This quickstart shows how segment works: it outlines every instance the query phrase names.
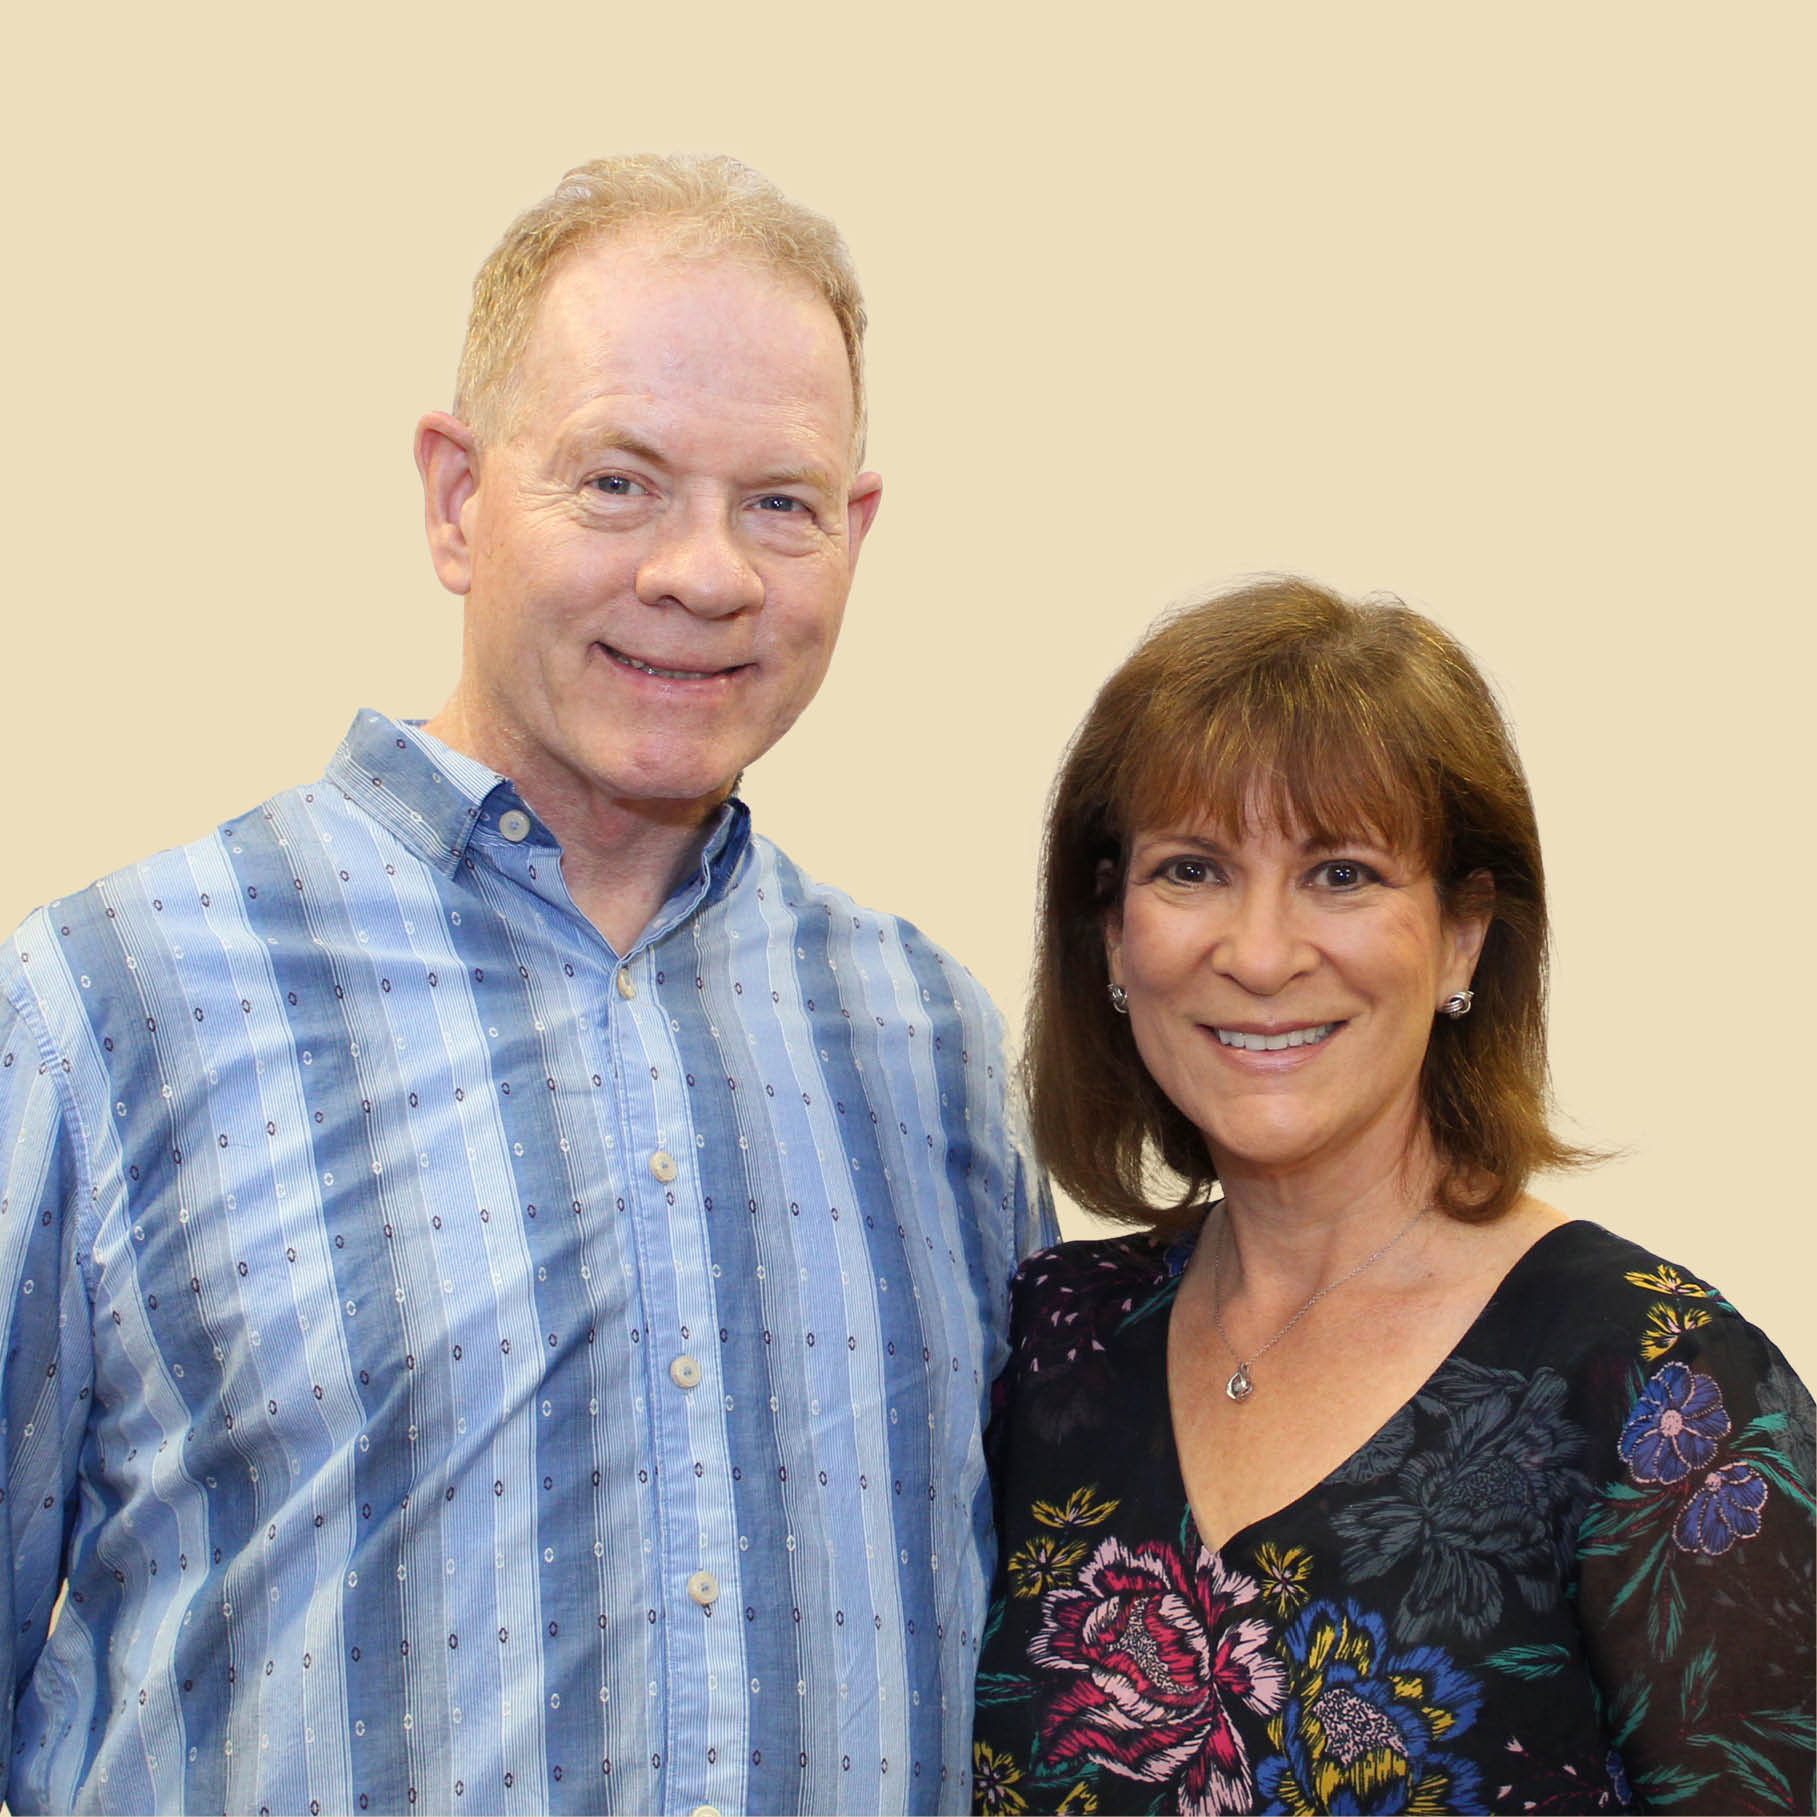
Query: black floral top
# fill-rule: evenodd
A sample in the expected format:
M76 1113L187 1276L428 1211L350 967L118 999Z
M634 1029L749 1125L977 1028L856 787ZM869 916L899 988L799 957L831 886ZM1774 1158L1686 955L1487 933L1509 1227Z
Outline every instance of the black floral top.
M1811 1397L1774 1346L1709 1286L1589 1222L1551 1230L1517 1263L1451 1356L1369 1442L1309 1493L1209 1553L1194 1529L1173 1445L1165 1371L1167 1319L1189 1248L1142 1237L1066 1244L1025 1261L1016 1281L1014 1356L1000 1381L990 1438L1001 1550L982 1656L974 1761L976 1806L986 1812L1805 1811L1813 1810L1813 1413Z

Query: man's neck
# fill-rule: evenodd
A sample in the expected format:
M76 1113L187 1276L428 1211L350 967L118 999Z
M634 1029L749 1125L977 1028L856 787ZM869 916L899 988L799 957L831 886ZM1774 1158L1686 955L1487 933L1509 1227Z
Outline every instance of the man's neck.
M625 828L626 836L608 846L595 838L575 838L533 801L532 805L563 843L563 878L576 905L620 957L628 953L679 883L694 869L709 836L711 824L683 827L633 822Z
M562 846L562 874L574 904L621 957L629 951L679 883L694 869L712 831L721 801L624 800L588 786L583 778L543 770L525 753L514 753L479 735L470 717L459 710L458 697L423 726L431 735L507 776Z

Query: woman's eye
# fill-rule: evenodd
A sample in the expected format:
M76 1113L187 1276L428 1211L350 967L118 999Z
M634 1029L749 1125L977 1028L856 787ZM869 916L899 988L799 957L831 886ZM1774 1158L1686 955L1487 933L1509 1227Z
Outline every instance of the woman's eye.
M1213 871L1210 862L1203 858L1188 856L1177 856L1166 861L1159 867L1156 875L1164 881L1185 885L1197 885L1210 880Z
M1315 874L1326 887L1338 890L1353 890L1367 883L1379 880L1379 876L1371 867L1356 860L1332 859L1319 866Z
M642 490L634 480L622 474L607 474L596 477L590 482L594 489L603 494L615 497L628 497Z

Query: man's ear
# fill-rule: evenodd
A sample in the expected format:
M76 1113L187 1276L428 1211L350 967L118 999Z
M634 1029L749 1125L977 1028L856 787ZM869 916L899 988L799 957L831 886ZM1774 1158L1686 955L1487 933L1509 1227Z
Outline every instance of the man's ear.
M883 482L880 474L867 470L859 474L851 483L846 507L848 539L848 568L855 568L859 552L880 507Z
M443 586L455 594L466 595L473 581L473 558L462 513L478 487L478 448L476 435L468 425L447 412L437 411L426 414L416 427L414 457L423 483L426 532L433 566Z

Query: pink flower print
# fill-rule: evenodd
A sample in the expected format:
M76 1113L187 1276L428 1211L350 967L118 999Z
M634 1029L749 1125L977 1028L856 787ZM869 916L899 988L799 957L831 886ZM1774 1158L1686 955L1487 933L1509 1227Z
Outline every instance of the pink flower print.
M1236 1812L1251 1809L1253 1784L1245 1748L1227 1713L1232 1699L1265 1716L1279 1707L1285 1692L1285 1669L1266 1651L1271 1629L1259 1616L1233 1620L1233 1612L1258 1596L1258 1585L1201 1548L1195 1570L1188 1571L1176 1549L1154 1542L1132 1549L1108 1538L1098 1548L1071 1587L1053 1590L1044 1601L1042 1626L1028 1650L1035 1665L1079 1674L1052 1702L1044 1722L1044 1756L1051 1762L1089 1761L1131 1779L1159 1784L1179 1777L1179 1810L1190 1813Z

